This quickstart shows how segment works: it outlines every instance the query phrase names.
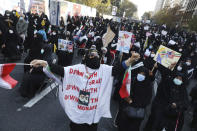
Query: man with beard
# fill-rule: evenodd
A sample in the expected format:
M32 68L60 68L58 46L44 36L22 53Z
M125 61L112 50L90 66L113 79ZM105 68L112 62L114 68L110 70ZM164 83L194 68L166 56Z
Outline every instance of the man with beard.
M97 127L101 117L111 118L110 107L110 97L112 90L113 76L118 75L124 71L123 65L130 66L133 62L139 59L139 53L132 53L131 57L123 63L116 66L109 66L104 64L100 64L100 58L97 51L98 50L90 49L87 53L85 57L84 64L79 64L71 66L63 67L56 65L48 63L42 60L35 60L30 63L35 67L44 67L44 71L49 68L54 73L62 77L63 77L63 88L60 88L59 98L62 106L71 121L70 125L71 131L79 131L83 130L88 131L97 131Z

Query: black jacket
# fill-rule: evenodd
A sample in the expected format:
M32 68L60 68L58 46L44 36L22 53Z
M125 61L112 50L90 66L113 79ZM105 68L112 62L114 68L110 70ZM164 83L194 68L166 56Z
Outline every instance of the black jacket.
M163 79L163 80L159 85L158 87L156 96L154 100L153 99L153 104L152 106L161 109L159 110L164 110L168 112L169 113L176 113L173 115L175 115L179 112L183 112L187 109L188 105L188 97L186 89L183 83L180 87L178 87L174 84L172 79ZM176 103L177 107L174 109L171 107L172 103Z

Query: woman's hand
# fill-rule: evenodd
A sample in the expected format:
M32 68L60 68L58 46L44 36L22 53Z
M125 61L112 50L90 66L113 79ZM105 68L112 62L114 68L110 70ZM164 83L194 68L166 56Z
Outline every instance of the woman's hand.
M42 60L38 60L34 59L36 60L31 61L30 65L31 63L31 66L38 68L36 67L46 67L48 65L47 61Z
M131 52L132 54L132 56L128 59L127 59L125 63L126 63L127 66L129 66L134 62L140 59L140 54L135 52Z
M123 99L126 101L130 104L133 102L131 98L129 97Z
M172 103L171 107L174 109L177 107L176 103Z
M172 63L168 68L171 70L174 69L175 65L176 67L177 62Z

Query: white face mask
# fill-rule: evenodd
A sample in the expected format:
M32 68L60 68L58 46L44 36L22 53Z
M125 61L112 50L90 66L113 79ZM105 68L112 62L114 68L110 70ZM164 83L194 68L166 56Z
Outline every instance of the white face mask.
M179 52L182 52L182 49L179 49Z
M176 78L175 77L173 81L175 85L181 85L182 83L182 81Z
M155 58L155 54L151 54L152 59L154 56Z
M138 74L137 76L137 80L140 81L140 82L145 80L145 76L141 74Z
M147 57L151 56L150 55L150 52L146 51L144 55Z
M180 66L178 66L177 69L178 71L182 71L182 67Z
M192 64L190 62L186 62L186 65L189 66Z
M9 33L12 34L13 34L13 30L9 30Z
M51 33L54 35L56 35L56 32Z

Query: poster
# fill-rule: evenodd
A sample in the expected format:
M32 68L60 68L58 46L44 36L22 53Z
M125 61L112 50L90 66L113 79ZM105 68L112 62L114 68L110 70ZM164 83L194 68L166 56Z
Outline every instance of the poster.
M119 34L117 46L116 50L121 51L119 52L129 53L130 48L131 44L131 39L133 34L131 32L123 31L119 31Z
M111 30L110 26L108 26L107 31L103 36L102 39L104 47L107 47L110 42L114 39L115 35L115 33Z
M182 54L177 52L162 45L161 44L154 58L154 60L162 65L167 68L169 68L170 65L178 62L181 57Z
M45 14L45 1L43 0L32 0L31 7L31 13L34 13L32 14L38 13L40 15L44 12Z
M72 42L73 41L70 41L62 39L58 39L58 50L65 51L67 51L71 53L73 52L73 46L74 46Z

